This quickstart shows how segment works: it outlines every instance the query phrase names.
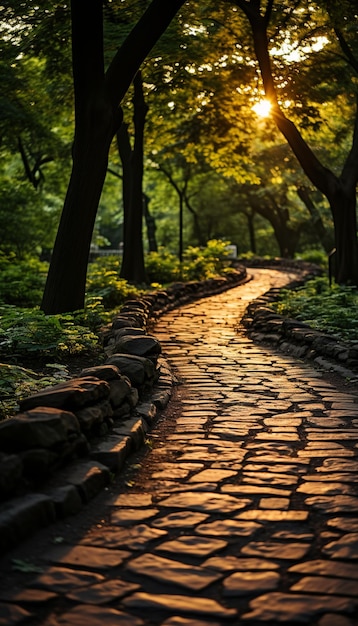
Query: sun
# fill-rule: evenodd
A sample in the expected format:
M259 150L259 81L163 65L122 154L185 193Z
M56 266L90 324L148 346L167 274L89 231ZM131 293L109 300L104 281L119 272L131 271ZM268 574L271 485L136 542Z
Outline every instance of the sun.
M272 106L271 102L265 99L262 99L253 106L252 109L259 117L268 117L270 114L272 107Z

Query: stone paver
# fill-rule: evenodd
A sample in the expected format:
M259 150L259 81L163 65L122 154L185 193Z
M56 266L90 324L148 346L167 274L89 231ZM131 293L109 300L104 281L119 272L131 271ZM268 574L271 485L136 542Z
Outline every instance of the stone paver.
M205 626L277 624L320 626L358 626L358 391L348 382L337 386L312 366L249 340L239 324L247 304L273 287L284 286L293 276L274 270L254 270L254 280L220 295L208 298L167 313L158 322L154 332L178 380L171 402L148 437L152 448L128 465L128 474L116 481L101 498L101 508L92 507L91 521L84 512L59 529L30 542L25 554L30 563L43 571L13 575L10 560L0 563L3 576L0 585L0 625L72 626L116 624L135 626ZM21 546L11 558L24 559ZM52 541L60 533L61 546Z

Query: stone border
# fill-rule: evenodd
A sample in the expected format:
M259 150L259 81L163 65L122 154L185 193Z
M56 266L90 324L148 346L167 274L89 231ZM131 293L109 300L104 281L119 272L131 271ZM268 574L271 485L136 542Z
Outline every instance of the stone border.
M47 420L43 426L54 449L65 432L66 437L61 443L66 453L63 457L63 462L50 477L39 485L29 486L15 496L10 493L2 504L0 516L0 554L5 552L30 536L40 528L76 513L109 483L112 475L119 472L130 455L144 444L147 434L156 420L157 412L165 408L171 396L173 380L169 367L161 356L159 342L145 334L160 316L166 312L198 299L220 293L248 280L245 266L240 266L225 276L200 282L176 283L168 288L125 303L111 324L103 333L104 350L108 357L104 365L84 370L80 377L40 392L22 400L20 408L23 412L0 424L0 454L3 458L3 466L21 474L23 467L24 450L12 452L12 447L22 428L32 428L36 420ZM11 422L10 451L1 448L1 430L7 422ZM136 384L132 364L144 366L145 374L143 384ZM30 431L36 446L44 431L41 426L37 434ZM129 368L124 372L117 367L118 358L121 364L127 360ZM42 458L52 452L51 447L42 452ZM28 465L32 449L26 451ZM121 400L112 400L119 395Z
M358 342L341 340L334 336L315 330L306 323L279 315L270 308L270 303L277 301L281 289L272 289L249 305L243 319L243 323L247 330L248 335L252 340L262 343L273 345L285 353L300 359L305 359L313 361L315 365L327 371L335 373L353 382L358 380ZM295 288L305 283L313 274L309 271L300 281L292 281L286 288Z

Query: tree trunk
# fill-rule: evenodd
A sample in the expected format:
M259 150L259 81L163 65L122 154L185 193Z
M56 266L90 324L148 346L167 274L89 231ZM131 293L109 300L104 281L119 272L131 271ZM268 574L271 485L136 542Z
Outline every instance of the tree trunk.
M130 155L130 165L126 170L129 180L128 184L130 188L128 205L124 213L124 239L122 264L120 274L121 277L133 283L142 283L146 282L144 259L142 225L143 227L143 192L142 188L143 172L143 154L144 128L147 109L144 99L141 75L139 71L134 80L134 96L133 100L134 108L134 126L135 132L134 147ZM123 168L123 177L126 172Z
M179 262L182 263L183 261L183 219L184 203L183 192L179 192L179 235L178 254Z
M54 247L42 302L42 310L48 314L67 312L82 309L84 305L86 275L91 239L99 201L106 174L109 149L119 117L117 111L113 111L104 87L102 16L102 1L94 0L86 16L86 28L84 33L82 23L84 6L78 2L72 2L72 35L73 67L75 91L75 134L73 148L73 162L72 171Z
M330 197L330 205L333 217L335 230L335 245L336 249L335 270L335 278L338 284L352 284L358 286L358 256L356 206L356 195L354 190L347 191L340 185Z
M256 239L254 225L254 219L255 215L254 212L244 213L247 219L249 235L250 245L250 249L253 254L257 253Z
M278 245L281 257L286 258L293 258L298 244L302 228L300 225L294 229L288 225L290 218L288 209L281 207L271 193L267 193L266 201L260 200L250 191L246 190L247 203L250 207L253 214L259 214L270 223L273 229L276 241ZM285 202L284 198L281 203Z
M325 195L329 202L331 208L335 230L336 259L335 268L335 277L337 282L341 284L348 283L358 285L358 249L356 225L356 201L355 192L358 179L358 105L356 112L352 146L344 164L341 176L337 177L332 171L322 165L306 142L293 122L286 117L280 108L271 66L268 44L267 29L273 4L272 0L267 3L266 15L262 16L260 12L260 3L256 0L234 0L234 3L244 11L251 25L256 56L260 68L265 94L272 104L272 114L278 128L287 141L305 173L313 185Z
M96 136L99 121L97 116L95 130L88 125L87 137L85 142L80 141L76 142L74 162L70 181L53 251L42 303L42 310L48 314L67 312L82 309L84 305L86 274L91 240L99 201L106 174L109 149L112 137L112 132L100 142ZM91 186L87 183L91 179Z
M289 228L285 225L275 231L277 242L278 240L280 250L280 254L282 258L293 259L296 251L300 235L300 232L296 230L295 231Z
M313 227L319 240L323 247L326 253L329 254L334 246L332 238L330 234L326 229L324 225L321 217L317 208L311 198L307 187L302 186L297 189L297 193L301 201L303 202L310 214Z
M75 103L75 133L72 172L53 252L41 307L45 313L50 314L73 311L84 307L87 265L94 223L106 173L110 144L121 122L120 104L140 66L155 43L166 29L185 0L153 0L114 56L106 72L104 68L102 0L71 0L72 33L72 48Z
M193 234L199 246L205 246L206 242L203 235L199 218L197 211L192 207L188 199L184 196L185 205L191 214L193 218Z
M147 234L149 250L151 252L158 252L158 247L156 237L156 224L155 219L152 215L149 210L149 204L150 198L143 192L143 211L147 229Z

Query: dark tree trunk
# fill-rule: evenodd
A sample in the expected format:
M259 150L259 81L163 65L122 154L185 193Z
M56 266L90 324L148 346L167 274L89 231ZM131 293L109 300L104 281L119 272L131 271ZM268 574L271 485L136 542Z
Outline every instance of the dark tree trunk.
M70 181L54 247L42 303L42 308L47 314L72 311L82 309L84 305L86 273L91 240L99 201L106 174L108 153L111 141L111 135L108 141L99 143L94 137L83 145L76 145L77 158L75 158ZM93 131L89 124L87 134L88 140ZM91 179L91 185L87 185L87 177ZM76 202L80 196L81 203Z
M134 80L134 96L133 100L134 108L134 126L135 132L134 147L131 151L128 173L130 190L129 195L129 202L127 208L124 213L124 230L123 255L120 276L132 283L144 283L146 279L144 262L143 239L142 227L143 225L143 192L142 188L143 172L143 154L144 128L147 109L144 99L141 75L139 71ZM126 171L123 168L123 179Z
M291 229L285 225L276 225L275 232L276 239L278 243L280 251L280 257L290 259L294 258L300 236L300 232Z
M345 191L340 184L335 192L329 197L334 222L335 232L335 246L336 250L335 269L335 278L338 284L349 284L358 285L358 254L357 233L356 206L356 195L354 190Z
M149 204L150 198L143 192L143 211L146 224L149 252L158 252L158 247L156 237L156 224L155 219L152 215L149 210Z
M293 258L298 244L302 228L302 224L298 224L294 229L290 224L290 215L287 206L288 203L286 194L283 194L279 202L276 201L276 197L272 194L268 193L268 198L272 208L271 212L272 216L271 223L274 229L280 251L280 255L284 258Z
M323 166L303 138L294 123L285 116L279 105L270 62L267 30L274 0L268 0L265 16L260 14L260 3L256 0L234 0L235 4L243 10L249 21L252 29L255 52L260 68L265 94L272 104L272 113L278 128L287 141L305 173L314 186L323 193L328 200L331 208L335 230L336 259L335 268L335 277L338 283L342 284L347 283L358 285L358 249L356 223L356 186L358 179L358 105L357 109L351 150L347 157L340 177L335 176L329 169Z
M193 218L193 234L199 246L204 246L206 243L202 230L198 214L196 210L192 207L187 198L184 198L186 207L187 207Z
M58 313L82 309L84 305L86 273L91 240L99 201L106 174L109 149L119 117L117 112L113 111L104 88L102 19L102 1L93 0L86 16L86 31L82 28L83 7L81 2L72 2L72 30L73 66L75 93L75 134L73 148L73 167L54 247L41 307L45 313Z
M132 151L128 129L128 125L123 121L117 132L116 136L118 152L122 167L122 192L123 214L123 247L125 246L128 239L127 229L128 223L128 216L130 212L131 202L132 177L131 162Z
M245 213L247 219L248 225L249 236L250 244L250 249L253 254L257 254L256 239L254 225L254 219L255 215L254 212L250 212L252 213Z
M73 168L52 256L41 307L45 313L52 314L82 309L84 305L87 265L94 224L107 168L108 154L111 142L121 123L120 104L142 62L183 4L185 0L153 0L146 11L115 54L105 74L104 73L102 0L71 0L73 69L75 101L75 134L73 150Z
M319 240L327 254L331 252L334 246L334 242L330 234L326 229L324 225L321 217L317 208L312 200L309 191L306 187L302 186L297 189L297 193L299 197L306 207L310 214L313 227Z
M179 191L179 245L178 254L179 262L182 263L183 259L183 220L184 200L183 193Z
M269 222L272 226L279 249L281 258L293 258L298 244L302 228L302 225L298 225L294 230L289 224L290 217L288 209L280 206L272 194L267 193L266 201L258 200L254 193L246 189L246 195L247 201L252 210L252 214L259 214ZM281 203L286 203L286 198L282 198Z

